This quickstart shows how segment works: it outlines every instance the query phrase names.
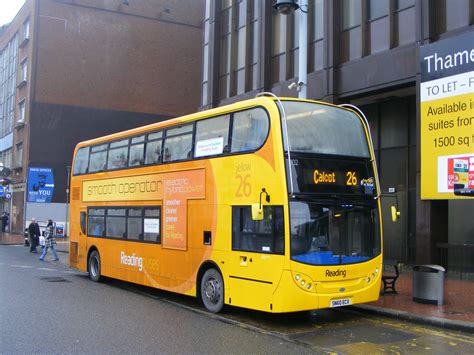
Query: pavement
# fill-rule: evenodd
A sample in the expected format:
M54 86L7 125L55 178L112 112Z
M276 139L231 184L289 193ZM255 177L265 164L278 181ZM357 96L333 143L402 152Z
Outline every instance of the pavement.
M413 278L411 267L402 267L398 280L395 286L397 293L388 293L381 295L378 301L362 305L349 306L352 310L381 315L442 328L461 331L470 333L474 333L474 281L465 278L467 276L446 274L444 285L444 301L443 305L438 305L419 303L412 300L412 286ZM0 233L0 244L13 245L24 244L24 236L15 234L5 233ZM69 242L67 238L56 238L57 242L56 251L64 253L69 253Z

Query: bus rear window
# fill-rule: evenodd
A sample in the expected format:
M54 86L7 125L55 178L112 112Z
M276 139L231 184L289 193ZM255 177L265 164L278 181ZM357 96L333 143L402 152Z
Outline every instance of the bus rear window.
M81 148L77 151L76 156L74 162L73 175L76 175L83 174L87 173L89 160L89 152L90 148L88 147L83 147L85 148Z

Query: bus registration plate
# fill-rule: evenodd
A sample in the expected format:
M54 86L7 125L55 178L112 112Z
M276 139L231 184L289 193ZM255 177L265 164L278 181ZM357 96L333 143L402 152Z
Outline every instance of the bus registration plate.
M352 303L350 298L346 298L344 299L339 299L331 300L330 302L330 306L331 308L336 307L346 306L351 304Z

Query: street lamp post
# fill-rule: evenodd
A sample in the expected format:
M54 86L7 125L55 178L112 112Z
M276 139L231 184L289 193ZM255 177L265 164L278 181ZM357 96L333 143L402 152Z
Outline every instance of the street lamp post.
M64 225L64 229L63 233L65 238L69 237L68 229L69 227L69 211L70 203L69 205L70 191L70 182L71 166L66 166L67 178L66 198L66 219Z
M282 14L286 15L299 9L300 10L297 15L299 30L299 37L298 76L297 89L299 98L307 98L307 46L308 18L307 20L308 12L308 0L279 0L272 6Z

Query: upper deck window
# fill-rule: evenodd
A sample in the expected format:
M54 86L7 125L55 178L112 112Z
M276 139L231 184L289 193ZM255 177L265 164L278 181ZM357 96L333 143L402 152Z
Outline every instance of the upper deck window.
M148 134L148 138L146 148L146 155L145 164L155 164L160 162L162 153L162 143L163 131L152 133L153 134Z
M168 162L188 159L192 157L192 147L193 129L193 125L189 124L191 125L187 125L167 130L165 142L164 147L164 152L163 161Z
M182 162L200 158L224 156L233 153L250 153L262 147L269 133L270 123L267 111L260 106L240 111L202 119L190 123L182 124L152 132L113 141L79 149L74 160L73 175L76 175L140 167L178 161Z
M283 101L287 119L288 131L288 138L292 152L297 152L338 155L369 158L370 156L367 138L362 122L355 114L347 110L326 105L293 101ZM286 140L284 140L286 149Z
M227 146L229 134L229 129L230 115L225 115L197 122L196 131L195 156L198 157L202 157L221 154L224 152L228 152L228 146Z
M254 109L238 112L234 114L232 133L231 152L239 152L255 150L262 146L268 134L269 128L269 120L266 111L261 108L254 108Z
M132 167L143 165L144 161L144 153L145 141L145 137L146 136L142 135L141 136L135 137L131 139L130 151L129 156L129 166Z
M91 150L89 168L89 172L93 172L104 171L106 167L107 154L107 150L108 144L103 144L101 145L92 147Z
M123 140L117 141L110 143L108 154L108 158L107 169L110 170L124 168L127 166L128 158L128 138Z

